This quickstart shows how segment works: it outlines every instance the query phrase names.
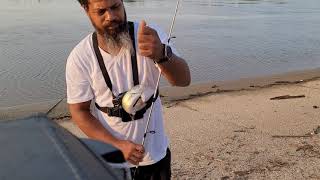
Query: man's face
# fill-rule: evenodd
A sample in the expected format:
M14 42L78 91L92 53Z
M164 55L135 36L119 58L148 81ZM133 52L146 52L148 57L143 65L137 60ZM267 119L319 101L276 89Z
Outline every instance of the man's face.
M127 24L126 15L122 0L89 0L88 8L86 8L86 11L93 25L98 33L105 36L111 36L111 37L116 39L118 34L127 30Z

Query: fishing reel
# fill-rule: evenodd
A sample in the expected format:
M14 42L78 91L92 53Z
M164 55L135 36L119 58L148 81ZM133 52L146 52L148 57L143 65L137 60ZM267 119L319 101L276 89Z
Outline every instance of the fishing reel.
M123 96L122 101L122 106L125 111L130 114L135 115L136 113L137 112L145 107L146 107L147 103L142 100L143 93L148 93L149 89L141 85L136 85L138 86L135 86L130 90L126 92ZM150 95L152 95L151 93ZM151 92L152 94L152 91Z
M120 94L116 97L114 97L112 101L114 106L111 110L110 114L114 116L121 117L121 118L123 122L127 122L143 118L143 116L144 112L140 112L146 107L148 103L144 102L142 96L145 94L147 98L147 95L153 96L149 93L151 92L152 94L152 90L141 85L136 85L138 86L135 86L130 90L126 92ZM141 113L136 113L139 112Z

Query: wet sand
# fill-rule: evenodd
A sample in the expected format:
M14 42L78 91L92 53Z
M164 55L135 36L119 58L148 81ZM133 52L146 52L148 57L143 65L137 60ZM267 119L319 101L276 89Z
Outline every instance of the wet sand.
M185 88L173 87L160 87L160 94L162 98L163 103L166 104L178 101L196 98L206 95L223 93L226 92L233 92L247 90L255 90L275 86L301 83L311 81L320 77L320 68L307 70L291 72L287 73L268 76L251 78L245 78L237 80L229 81L219 81L200 83L194 83L190 86ZM51 99L53 100L37 103L29 104L10 107L0 107L0 120L16 119L19 118L27 117L38 114L47 114L51 117L57 117L70 116L66 107L66 99Z
M170 145L173 156L172 168L173 172L173 179L289 179L320 179L320 131L320 95L320 79L316 76L320 74L318 70L312 70L308 76L303 72L297 72L269 77L250 79L243 79L239 81L227 82L218 82L194 85L187 88L165 88L160 90L163 99L165 123L166 130L170 139ZM85 135L73 124L67 111L65 101L61 101L49 114L54 120L78 136Z

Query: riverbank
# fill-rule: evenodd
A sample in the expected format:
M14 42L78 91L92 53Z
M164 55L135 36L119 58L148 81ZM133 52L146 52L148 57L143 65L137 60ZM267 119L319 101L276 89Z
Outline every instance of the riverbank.
M320 88L320 79L304 83L281 85L261 89L230 92L209 95L189 100L179 101L165 108L166 129L171 140L171 147L173 154L173 179L282 179L319 179L320 159L319 114L320 98L319 94Z
M251 83L247 84L242 81L242 87L230 89L220 84L206 84L204 88L200 85L187 88L183 91L179 88L180 99L175 96L167 96L172 90L162 90L164 109L165 127L170 139L170 147L172 151L173 159L172 163L173 179L281 179L320 179L320 157L320 121L319 117L320 113L320 79L314 77L310 79L297 78L289 81L282 77L276 76L273 83L264 84L262 80L258 81L259 85ZM54 118L56 122L65 127L78 136L85 136L70 120L67 115Z
M274 75L262 77L246 78L230 81L218 81L193 84L191 86L183 88L175 87L161 87L160 92L162 99L163 104L171 104L177 101L192 99L194 98L212 94L218 94L226 92L233 92L247 90L255 90L275 86L281 85L298 84L314 80L320 77L320 68L292 72ZM9 107L0 107L0 120L4 120L21 118L30 116L38 114L48 114L49 117L56 118L61 118L69 115L66 103L66 99L54 99L52 100L38 103Z
M160 90L163 101L164 109L165 127L170 139L170 146L172 150L173 159L172 163L173 179L287 179L320 179L320 157L320 127L320 95L320 79L316 76L320 74L316 69L308 72L297 72L274 76L252 79L246 79L230 82L218 82L194 85L187 88L164 88ZM53 110L49 111L59 100L50 103L43 103L41 107L44 111L36 113L47 113L56 122L78 136L85 136L70 120L64 99ZM30 107L37 108L33 105L24 109L13 110L12 115L25 112Z

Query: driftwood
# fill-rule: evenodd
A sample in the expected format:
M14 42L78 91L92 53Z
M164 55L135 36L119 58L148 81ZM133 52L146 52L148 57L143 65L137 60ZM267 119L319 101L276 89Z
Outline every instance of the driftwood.
M317 134L320 134L320 126L317 126L313 131L304 135L273 135L272 138L300 138L311 137Z
M287 95L282 95L284 96L279 96L271 98L269 99L272 100L277 100L288 99L299 98L303 98L306 96L304 95L299 95L295 96Z
M311 137L314 135L310 134L306 134L308 135L273 135L272 138L300 138Z
M56 104L53 104L55 105L51 107L46 113L47 116L53 109L55 109L58 105L59 104L67 97L65 95L63 98L59 100Z

